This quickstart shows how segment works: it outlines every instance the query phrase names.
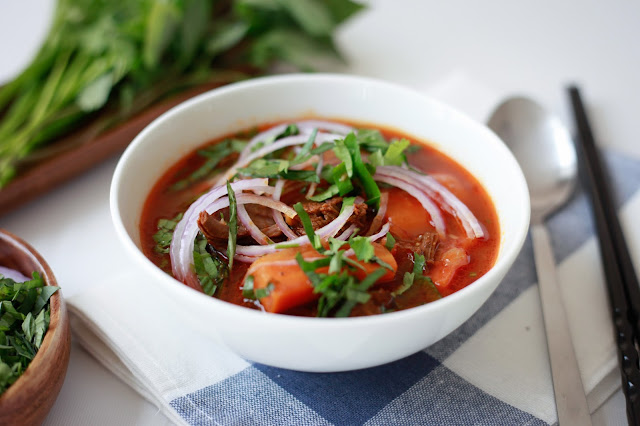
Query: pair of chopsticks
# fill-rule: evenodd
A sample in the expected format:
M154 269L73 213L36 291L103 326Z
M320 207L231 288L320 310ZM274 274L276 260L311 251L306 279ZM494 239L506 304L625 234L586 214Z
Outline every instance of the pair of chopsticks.
M608 177L596 146L578 87L570 87L568 89L577 129L578 150L583 158L581 163L584 182L591 201L609 297L622 379L622 386L626 399L628 421L630 425L640 424L640 373L639 358L640 336L640 288L615 209Z

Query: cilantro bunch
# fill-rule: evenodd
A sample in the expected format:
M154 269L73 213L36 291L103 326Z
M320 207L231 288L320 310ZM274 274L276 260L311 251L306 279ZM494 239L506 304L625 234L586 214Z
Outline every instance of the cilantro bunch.
M117 1L105 0L58 0L50 32L32 63L20 75L0 89L0 188L8 184L32 152L82 126L84 130L66 142L71 145L81 143L136 114L154 102L176 91L197 85L228 82L263 72L278 61L308 71L328 57L340 57L331 39L337 27L363 7L351 0L140 0ZM52 151L40 150L39 157L51 155Z
M48 329L50 320L50 311L49 298L60 288L53 286L45 286L43 278L35 271L31 280L22 283L18 283L11 279L0 276L0 394L16 381L25 370L38 351Z

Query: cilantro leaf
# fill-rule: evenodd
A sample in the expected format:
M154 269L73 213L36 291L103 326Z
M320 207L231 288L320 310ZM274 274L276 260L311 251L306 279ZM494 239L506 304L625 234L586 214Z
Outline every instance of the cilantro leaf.
M387 249L391 251L395 245L396 240L395 239L389 231L386 235L386 239L385 246Z
M419 283L426 286L433 295L433 299L439 299L442 297L437 288L429 276L423 276L424 269L426 262L424 256L418 253L414 253L414 264L412 272L405 272L403 279L403 284L391 294L395 297L404 293L416 283Z
M154 250L159 253L165 254L169 253L170 245L172 241L173 233L177 224L183 217L183 213L180 213L172 219L159 219L157 226L158 231L153 235L153 239L156 243Z
M345 137L344 142L345 145L348 149L353 161L354 174L358 179L363 188L367 198L367 203L377 209L379 208L380 198L380 190L373 178L372 174L362 161L360 150L355 134L353 132ZM375 168L373 172L375 173Z
M197 151L199 156L206 158L205 163L185 178L173 184L170 189L175 191L183 189L194 183L214 175L218 171L217 168L220 162L231 154L241 152L247 144L247 141L236 139L227 139L221 142Z
M358 260L362 261L367 262L371 261L374 257L374 248L372 244L368 238L363 236L356 236L349 239L349 246L353 249L356 256Z
M194 268L196 275L206 295L213 296L228 276L229 272L229 266L215 254L211 254L207 249L208 243L203 234L199 232L195 239L193 255L194 263Z
M0 276L0 395L12 384L13 384L24 371L36 354L41 345L48 328L50 320L50 297L60 288L52 286L45 286L44 281L38 272L33 272L32 279L22 283L18 283L11 279Z
M234 256L235 256L237 233L238 229L237 216L237 208L235 195L234 191L231 186L231 185L227 180L227 187L229 202L229 220L228 222L229 232L227 253L228 263L228 267L229 271L232 269Z

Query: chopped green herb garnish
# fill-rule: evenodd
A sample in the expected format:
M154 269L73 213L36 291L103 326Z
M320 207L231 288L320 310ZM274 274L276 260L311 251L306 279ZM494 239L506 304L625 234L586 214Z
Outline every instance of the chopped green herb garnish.
M245 278L242 289L242 294L244 298L251 300L259 300L263 298L268 296L273 291L275 287L273 283L269 283L265 288L254 289L254 278L251 274Z
M438 299L442 297L437 288L429 276L423 276L424 268L426 263L425 256L414 252L414 264L412 272L405 272L403 279L403 283L397 290L392 293L393 296L397 296L403 294L417 282L426 286L432 291L435 299Z
M294 162L297 161L301 161L309 156L309 153L315 141L317 134L318 130L316 127L311 133L307 141L303 146L300 151L294 158Z
M369 152L374 152L380 150L386 150L389 144L378 129L359 129L357 133L357 141L359 146L363 149Z
M157 227L158 231L153 235L153 239L156 243L154 250L158 253L167 254L169 251L170 245L172 241L173 233L177 224L183 217L183 213L180 213L172 219L159 219Z
M349 239L349 246L353 249L357 259L362 261L367 262L371 261L374 257L374 248L372 244L368 238L363 236L356 236Z
M34 272L32 279L23 283L18 283L11 279L0 276L0 395L12 384L13 384L24 371L35 356L42 343L49 326L50 318L50 297L60 288L53 286L45 286L43 280L38 272Z
M380 198L380 190L373 178L371 173L362 160L359 146L354 133L351 133L345 137L344 142L345 145L348 149L353 161L354 174L358 179L364 190L367 200L366 202L377 210L379 208Z
M236 243L238 227L237 218L237 208L235 195L234 191L231 186L228 180L227 182L227 187L229 202L229 218L228 225L229 229L228 244L227 252L228 262L228 266L230 272L233 265L233 260L235 255L236 247Z
M318 251L323 250L322 244L320 239L318 235L314 232L313 226L309 217L302 204L303 203L298 202L293 206L299 217L304 229L307 236L312 246Z
M476 272L470 272L469 275L469 277L475 277L479 274Z
M391 251L395 245L396 241L395 239L389 231L386 235L386 239L385 246L389 251Z
M404 151L409 147L410 143L407 139L403 139L399 140L395 140L390 144L388 148L384 154L384 165L392 165L399 166L406 162L406 157Z
M208 243L203 234L199 232L195 239L193 255L194 263L194 269L196 274L205 294L213 296L224 281L228 277L230 268L214 251L214 255L208 251Z
M328 199L334 196L339 194L339 188L335 185L331 185L324 191L314 196L310 197L309 196L309 200L320 202Z
M172 190L181 190L198 181L212 176L218 172L217 167L222 160L234 153L240 153L248 142L236 139L227 139L221 142L197 151L198 155L206 158L205 163L187 177L173 184L170 188Z

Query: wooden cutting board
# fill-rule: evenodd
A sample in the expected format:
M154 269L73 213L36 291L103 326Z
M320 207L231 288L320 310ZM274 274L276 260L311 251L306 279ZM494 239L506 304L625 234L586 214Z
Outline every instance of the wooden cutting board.
M194 96L222 85L218 83L205 85L185 91L166 100L161 101L123 123L82 144L47 158L20 172L16 178L8 185L0 190L0 216L23 205L113 156L122 152L139 132L156 118L174 106Z

